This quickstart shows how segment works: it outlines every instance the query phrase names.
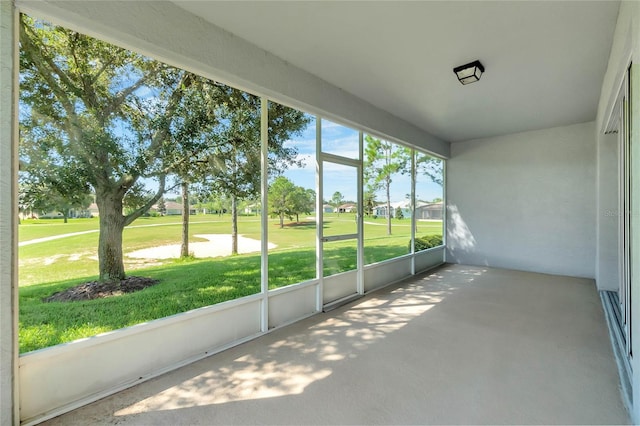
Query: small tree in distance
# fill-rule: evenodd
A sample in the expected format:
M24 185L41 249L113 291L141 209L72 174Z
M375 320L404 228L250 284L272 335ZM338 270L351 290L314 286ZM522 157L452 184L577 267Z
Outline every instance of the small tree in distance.
M296 187L290 180L283 176L277 177L269 187L268 199L269 201L269 212L273 215L279 217L279 225L281 229L284 228L284 216L291 218L294 213L294 202L293 197Z
M292 181L283 176L278 176L269 187L268 198L269 196L269 210L270 214L278 217L280 228L284 228L284 218L286 217L292 220L295 215L297 223L299 221L299 214L302 213L310 214L313 207L315 195L315 191L296 186Z
M341 192L337 191L332 195L332 196L331 200L336 212L339 214L340 212L340 208L339 208L344 202L344 197Z

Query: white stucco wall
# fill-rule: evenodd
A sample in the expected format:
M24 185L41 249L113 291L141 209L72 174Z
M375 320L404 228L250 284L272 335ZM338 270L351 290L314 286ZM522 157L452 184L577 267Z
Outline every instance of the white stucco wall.
M452 144L451 157L447 165L447 262L499 267L564 275L595 278L596 204L596 147L593 122Z

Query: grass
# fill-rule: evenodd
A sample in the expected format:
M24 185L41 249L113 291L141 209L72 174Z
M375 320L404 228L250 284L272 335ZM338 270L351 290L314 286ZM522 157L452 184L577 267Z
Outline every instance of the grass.
M156 278L161 283L138 292L104 299L69 303L58 302L44 303L42 298L97 277L97 232L19 247L20 311L20 353L26 352L171 315L257 293L260 289L260 254L250 254L219 258L172 260L146 262L130 259L125 261L128 273ZM275 220L269 222L269 241L278 247L269 251L269 289L276 288L316 278L315 225L287 226L282 230ZM386 236L385 219L367 219L365 226L365 264L399 256L408 253L410 225L409 220L393 222L393 236ZM153 218L141 218L124 231L124 254L137 249L178 243L181 230L178 216ZM24 221L20 226L20 241L98 229L98 219L75 219L64 225L61 220ZM356 240L325 243L324 276L356 268ZM230 233L230 217L207 216L193 216L190 226L190 241L197 241L195 234ZM323 225L326 233L334 234L353 231L353 215L328 215ZM248 238L260 239L260 220L253 217L240 217L240 233ZM419 235L442 234L441 222L420 222Z
M55 235L93 230L97 230L99 226L98 218L92 218L90 219L68 219L68 223L64 224L62 219L45 219L31 220L33 219L22 220L18 228L18 237L20 242Z

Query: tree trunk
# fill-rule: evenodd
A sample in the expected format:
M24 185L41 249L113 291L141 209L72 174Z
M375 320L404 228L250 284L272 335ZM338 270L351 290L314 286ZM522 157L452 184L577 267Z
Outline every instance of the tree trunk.
M280 229L283 229L284 227L284 213L280 213L279 215L280 225Z
M180 256L184 258L189 256L189 214L190 212L188 188L188 184L185 180L181 183L182 207L182 236L181 251Z
M387 208L387 235L392 235L391 220L391 213L390 192L390 182L387 182L386 188Z
M112 281L124 279L125 275L123 259L122 242L123 231L125 223L122 211L122 202L123 196L116 191L97 190L96 202L98 207L100 227L98 251L99 263L99 275L101 281Z
M63 212L63 223L68 223L68 214L67 212Z
M235 195L231 195L231 205L232 227L232 246L231 255L238 255L238 227L237 204L237 200Z

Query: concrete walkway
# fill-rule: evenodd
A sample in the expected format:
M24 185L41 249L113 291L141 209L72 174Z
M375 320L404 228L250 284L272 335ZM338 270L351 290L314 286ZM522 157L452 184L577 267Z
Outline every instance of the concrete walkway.
M621 401L616 367L599 298L592 280L448 264L429 275L421 276L370 295L353 304L325 314L321 314L137 386L50 421L49 425L116 424L120 425L249 424L623 424L629 421Z

